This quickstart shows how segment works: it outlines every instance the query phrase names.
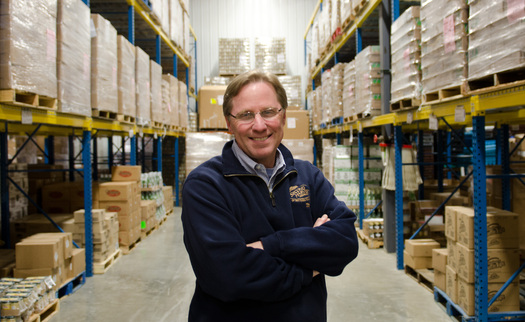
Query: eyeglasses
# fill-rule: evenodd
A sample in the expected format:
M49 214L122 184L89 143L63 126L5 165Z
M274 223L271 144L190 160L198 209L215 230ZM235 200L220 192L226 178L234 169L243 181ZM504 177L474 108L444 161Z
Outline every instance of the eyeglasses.
M237 115L228 114L232 117L243 123L250 123L254 121L256 114L258 114L265 120L270 120L274 118L281 112L283 108L278 109L276 108L268 108L256 113L250 111L246 111L235 114Z

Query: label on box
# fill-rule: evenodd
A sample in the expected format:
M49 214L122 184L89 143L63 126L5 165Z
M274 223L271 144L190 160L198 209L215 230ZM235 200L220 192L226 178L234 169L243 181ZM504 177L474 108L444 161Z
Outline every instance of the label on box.
M296 128L296 118L289 117L288 119L287 117L287 127L291 129L294 128Z

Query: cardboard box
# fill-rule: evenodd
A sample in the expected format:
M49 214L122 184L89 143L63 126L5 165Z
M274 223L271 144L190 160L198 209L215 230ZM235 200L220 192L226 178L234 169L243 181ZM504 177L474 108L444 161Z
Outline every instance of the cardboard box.
M223 108L224 94L227 87L222 85L204 85L199 90L199 129L227 129L226 121L223 112Z
M440 244L432 239L413 239L411 240L405 240L405 248L408 254L412 256L423 257L428 257L432 258L432 250L436 248L440 248Z
M448 254L448 249L446 248L440 248L438 249L433 249L432 254L432 268L434 268L434 270L438 270L442 272L446 271L447 260Z
M487 219L487 248L489 249L493 248L497 249L502 248L519 248L519 223L517 214L501 210L492 207L490 211L488 208ZM459 207L456 209L457 219L457 236L458 242L466 246L470 249L474 249L474 212L473 208Z
M24 240L30 240L34 239L38 240L51 239L49 240L57 239L60 241L62 250L63 250L63 255L62 255L64 259L72 257L73 241L72 233L64 232L66 233L59 232L57 233L41 233L33 235Z
M450 266L455 270L457 269L457 243L451 240L447 240L447 265Z
M446 273L438 270L434 269L434 286L438 288L443 291L445 291L446 287Z
M445 292L454 303L457 303L458 297L458 279L456 271L451 267L448 264L446 267L446 287Z
M72 256L71 258L73 277L75 277L82 273L82 272L86 270L86 263L85 259L86 257L84 248L74 248L72 252Z
M140 181L141 177L141 166L132 166L128 165L124 166L120 165L122 166L116 166L112 167L112 176L111 180L114 182L136 182Z
M489 283L502 282L502 283L506 282L519 267L520 265L519 249L487 249L488 261L488 274L487 279ZM461 244L457 244L457 267L456 271L459 277L466 281L468 283L474 283L475 279L474 268L474 250L468 248Z
M134 191L133 182L106 182L108 183L103 183L99 185L99 205L101 205L103 201L125 201L135 199L137 195L132 191ZM102 207L103 208L107 210L106 208Z
M446 206L445 209L445 236L449 239L455 241L457 241L457 213L456 208L457 210L458 206Z
M156 209L156 201L152 200L141 200L140 205L141 203L141 220L146 220L151 217L155 215Z
M310 128L309 111L305 110L286 110L286 116L284 132L284 139L308 139L310 136Z
M16 268L21 269L46 268L58 268L62 257L60 253L60 241L55 239L56 240L29 240L20 242L15 245Z
M119 227L119 231L130 231L134 225L135 223L133 216L129 215L127 216L119 216L118 219Z
M103 221L105 217L105 209L92 209L92 221L95 222ZM85 222L85 213L84 209L80 209L74 212L74 219L76 223L81 223Z
M432 257L412 256L405 250L403 253L404 257L404 262L406 266L408 266L413 269L418 269L431 268L432 266Z
M50 276L57 285L57 278L59 277L58 272L59 274L59 269L60 268L57 267L53 268L34 268L30 269L16 268L13 271L13 276L16 278L23 278L39 276Z
M505 290L488 309L488 312L495 312L516 311L520 311L519 288L519 284L515 281L510 284ZM473 283L468 283L459 277L458 286L458 301L453 301L456 303L464 310L466 314L471 316L475 314L475 287ZM504 283L488 283L488 301L500 290Z

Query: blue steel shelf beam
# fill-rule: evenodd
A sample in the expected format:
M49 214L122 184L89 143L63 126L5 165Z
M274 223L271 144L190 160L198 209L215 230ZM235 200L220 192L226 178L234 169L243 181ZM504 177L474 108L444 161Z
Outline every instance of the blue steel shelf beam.
M403 186L402 163L402 151L403 139L402 128L399 124L394 127L395 156L395 207L396 229L396 244L397 266L398 269L404 269L404 264L403 253L404 247L403 206Z
M363 153L364 147L364 140L363 133L359 131L358 136L358 158L359 180L359 226L362 231L363 227L363 221L365 214L364 186L364 151Z
M84 203L85 235L86 276L89 277L93 276L93 238L92 231L93 233L92 220L92 179L91 169L92 165L91 158L91 131L83 131L82 149L83 151L82 157L84 168L83 166L84 180Z
M113 146L114 148L113 140L113 136L109 136L107 137L108 143L107 141L108 149L108 168L111 172L111 170L114 165L114 157Z
M131 151L130 152L130 165L137 165L137 144L136 135L132 135L130 139L130 147Z
M46 137L44 142L45 148L45 154L44 152L45 158L45 164L55 164L55 157L54 140L54 136L50 136Z
M8 174L8 139L7 124L6 122L5 132L0 132L0 190L1 194L0 198L1 216L1 233L5 243L5 248L10 248L10 226L9 199Z
M383 201L384 200L380 200L370 212L366 215L365 219L369 218L380 205L381 207L381 205ZM362 228L363 227L359 228L362 229Z
M74 140L75 136L73 135L69 135L68 138L68 151L69 177L69 181L72 182L76 179L74 175L75 171L75 164L74 145Z
M509 176L511 171L510 166L509 139L509 128L508 124L502 124L501 127L499 144L500 150L499 148L502 170L502 174L506 176L502 180L502 207L504 210L511 211L511 197L510 180Z
M179 137L176 137L175 140L174 156L175 160L175 190L175 205L179 207L180 202L179 197Z

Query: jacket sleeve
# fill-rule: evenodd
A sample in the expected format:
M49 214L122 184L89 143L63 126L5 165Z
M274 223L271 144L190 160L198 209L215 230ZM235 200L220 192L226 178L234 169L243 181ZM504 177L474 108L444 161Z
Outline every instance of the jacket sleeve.
M313 222L324 214L329 215L330 221L318 227L300 227L283 231L278 231L268 236L261 238L265 251L274 256L287 262L296 264L306 268L315 270L321 273L333 276L341 274L346 265L356 258L358 251L358 241L354 224L357 216L342 202L335 197L333 187L330 183L316 167L313 171L313 182L311 188L312 209L311 214Z
M241 299L248 299L266 301L275 301L285 299L293 296L312 281L312 271L296 264L291 264L282 259L274 257L264 251L246 246L246 242L241 234L239 221L227 207L227 194L206 175L190 175L184 185L182 193L183 202L182 219L184 234L184 240L199 286L207 293L224 301L233 301Z

